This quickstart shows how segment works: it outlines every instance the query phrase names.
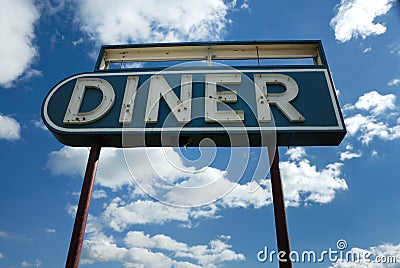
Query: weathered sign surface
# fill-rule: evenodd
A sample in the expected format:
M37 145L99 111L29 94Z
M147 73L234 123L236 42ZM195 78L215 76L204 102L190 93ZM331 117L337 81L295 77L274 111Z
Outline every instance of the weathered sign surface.
M43 104L42 119L58 140L65 144L73 146L89 146L97 142L103 146L124 147L153 146L180 146L184 144L197 145L204 138L211 138L217 146L261 146L260 134L276 133L278 145L292 146L299 145L338 145L343 138L346 131L334 88L328 69L322 67L288 68L244 67L239 69L205 66L189 68L171 68L163 70L145 69L138 71L99 72L79 74L66 79L58 84L50 91ZM232 144L232 138L236 135L246 135L247 142Z

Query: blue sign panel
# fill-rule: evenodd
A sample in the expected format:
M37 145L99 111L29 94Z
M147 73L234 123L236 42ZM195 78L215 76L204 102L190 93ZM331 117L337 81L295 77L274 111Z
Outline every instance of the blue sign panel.
M73 76L59 83L50 91L43 104L42 115L44 123L62 143L72 146L89 146L95 143L105 146L120 147L201 145L202 139L209 138L218 146L262 146L262 136L276 137L278 145L292 146L307 145L338 145L345 135L346 131L334 88L327 68L269 68L263 67L221 68L208 66L188 68L172 68L161 70L143 69L139 71L86 73ZM246 142L242 143L244 134Z

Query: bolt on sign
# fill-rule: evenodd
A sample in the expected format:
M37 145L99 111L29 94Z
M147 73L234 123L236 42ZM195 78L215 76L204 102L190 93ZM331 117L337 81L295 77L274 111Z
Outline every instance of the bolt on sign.
M277 144L283 146L316 145L338 145L344 137L346 132L335 90L320 41L288 41L284 42L232 42L157 44L102 47L94 72L74 75L58 83L48 94L43 104L42 113L43 121L59 141L70 146L89 146L96 143L102 146L121 147L200 145L202 140L210 138L216 146L262 146L263 135L276 134ZM144 68L113 69L113 67L131 62L145 62ZM260 58L267 63L276 59L285 59L284 65L260 65ZM151 67L156 62L172 62L184 62L167 67ZM220 63L241 60L241 67L232 67ZM313 64L306 64L298 59L311 59ZM242 65L252 61L259 64Z

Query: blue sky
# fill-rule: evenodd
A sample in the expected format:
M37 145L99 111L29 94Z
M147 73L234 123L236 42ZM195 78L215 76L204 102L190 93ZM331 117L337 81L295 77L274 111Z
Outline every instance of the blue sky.
M398 2L389 0L293 1L224 1L220 0L168 1L133 1L115 0L111 7L108 1L49 0L45 1L21 0L3 0L0 12L1 59L0 78L0 168L2 185L0 189L0 267L64 267L88 152L88 148L71 148L60 144L43 125L40 116L41 104L48 91L59 81L73 74L92 71L101 44L227 40L284 40L321 39L339 97L348 133L339 147L302 147L280 148L281 165L287 209L288 224L292 250L321 252L330 248L337 250L337 241L344 238L348 245L345 251L368 252L374 256L397 256L398 264L380 264L363 262L363 267L399 267L400 259L400 194L398 155L400 146L400 63L400 7ZM277 261L260 263L256 254L266 246L271 250L277 250L269 179L255 193L249 194L249 174L245 174L235 189L225 197L207 206L183 209L165 205L141 192L130 176L121 150L107 147L102 152L81 259L81 267L277 267ZM164 152L158 149L148 153L153 161L161 164L159 170L154 170L142 158L144 149L136 149L127 153L134 163L141 163L138 176L152 178L158 173L179 177L165 160L166 154L182 167L189 167L189 162L175 149L165 148ZM204 178L226 178L227 182L235 174L223 172L229 152L219 148L214 163L208 168ZM296 263L294 267L361 267L359 263L346 262L336 263L327 260L323 263ZM247 165L253 169L258 164L257 157L249 157ZM182 153L192 157L199 153L195 149ZM257 150L252 149L250 155L257 156Z

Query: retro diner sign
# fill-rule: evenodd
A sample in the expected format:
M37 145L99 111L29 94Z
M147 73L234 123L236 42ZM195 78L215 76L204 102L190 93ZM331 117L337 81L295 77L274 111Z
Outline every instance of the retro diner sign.
M216 146L261 146L261 135L275 133L278 145L292 146L301 145L336 145L340 143L346 132L338 101L328 68L324 65L273 67L254 66L235 68L219 65L192 66L186 64L168 68L164 68L99 71L74 75L58 83L49 93L45 99L42 108L42 117L45 124L59 141L70 146L90 146L96 143L102 146L123 147L199 145L204 138L212 139ZM246 142L233 144L232 137L240 137L244 135Z

